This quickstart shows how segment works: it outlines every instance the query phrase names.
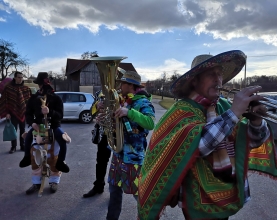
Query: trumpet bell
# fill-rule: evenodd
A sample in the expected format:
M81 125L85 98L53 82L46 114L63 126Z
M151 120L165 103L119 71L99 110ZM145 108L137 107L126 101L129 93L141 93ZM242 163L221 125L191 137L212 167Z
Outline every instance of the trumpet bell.
M249 117L249 118L253 117L253 116L262 118L275 124L277 124L277 115L273 113L276 112L277 108L277 101L273 99L269 98L265 96L264 99L265 99L263 102L263 100L251 102L247 111L243 116ZM252 104L257 105L261 104L267 106L269 111L268 111L264 114L257 112L253 112L252 109ZM222 88L217 88L220 90L218 91L223 91L227 93L227 99L232 105L232 100L229 96L232 94L235 94L241 90L237 89L232 89L230 90Z
M117 91L117 80L122 77L117 75L117 70L120 74L124 73L124 70L118 68L120 62L127 57L121 57L95 57L91 59L96 65L98 69L100 76L101 85L102 91L104 98L103 102L104 106L103 112L105 116L100 124L104 129L104 131L107 136L107 140L110 147L117 153L123 150L124 139L123 124L119 118L114 118L113 114L115 110L120 107L120 100L119 95Z

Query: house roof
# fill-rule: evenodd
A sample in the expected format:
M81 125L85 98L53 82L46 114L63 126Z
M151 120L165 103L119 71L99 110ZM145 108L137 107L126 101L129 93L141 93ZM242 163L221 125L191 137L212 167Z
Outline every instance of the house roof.
M84 67L90 63L92 61L90 60L72 59L67 59L66 72L66 74L67 76L75 73L79 71ZM136 71L136 70L132 64L133 63L120 63L119 66L120 67L125 70Z
M133 63L119 63L119 67L127 71L127 70L132 71L133 71L137 72L133 65L131 64Z
M66 72L66 74L67 76L77 72L78 71L91 62L91 60L87 60L75 59L67 59Z

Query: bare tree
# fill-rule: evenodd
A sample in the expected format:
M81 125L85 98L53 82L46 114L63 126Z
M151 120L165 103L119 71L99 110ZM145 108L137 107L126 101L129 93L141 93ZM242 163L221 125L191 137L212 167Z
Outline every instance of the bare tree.
M172 82L178 79L181 75L177 73L179 72L175 70L173 74L172 76L171 74L170 81L172 81Z
M98 55L97 51L90 52L88 51L86 52L85 52L81 55L81 59L86 60L88 60L94 57L98 57Z
M25 67L29 64L28 63L27 59L21 57L21 55L17 52L14 51L14 43L0 39L0 66L1 76L2 80L6 78L9 70L17 70L18 67Z
M63 66L61 70L63 72L61 73L57 73L53 71L48 71L49 77L53 78L52 79L52 83L55 91L66 91L68 89L67 78L65 75L65 69Z
M66 70L64 66L63 68L62 66L61 71L62 72L61 77L64 81L65 80L67 79L66 72Z

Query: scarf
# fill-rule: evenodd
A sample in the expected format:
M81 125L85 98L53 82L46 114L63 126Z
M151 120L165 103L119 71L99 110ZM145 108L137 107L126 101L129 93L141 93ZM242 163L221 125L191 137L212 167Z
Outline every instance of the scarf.
M235 161L234 156L235 158L234 142L228 138L227 138L221 142L212 153L212 154L208 156L209 159L212 164L213 168L213 172L216 177L220 177L225 181L230 182L228 181L233 181L233 179L235 175ZM218 99L211 101L208 99L196 93L192 93L190 97L193 100L203 106L206 111L207 124L208 123L212 121L217 117L216 106Z

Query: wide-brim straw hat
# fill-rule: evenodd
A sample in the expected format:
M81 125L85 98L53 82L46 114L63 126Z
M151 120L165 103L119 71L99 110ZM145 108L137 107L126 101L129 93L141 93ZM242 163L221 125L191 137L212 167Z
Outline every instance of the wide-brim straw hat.
M192 79L197 75L211 68L218 66L222 66L223 75L223 79L222 84L226 83L237 75L242 69L246 62L246 55L242 51L238 50L226 51L228 52L221 53L215 56L209 55L200 55L195 57L191 65L191 69L174 81L170 89L172 94L177 98L184 98L184 97Z
M144 88L143 84L142 86L141 83L141 77L137 72L133 71L131 71L127 70L120 79L116 80L119 82L125 82L133 84L141 88Z

